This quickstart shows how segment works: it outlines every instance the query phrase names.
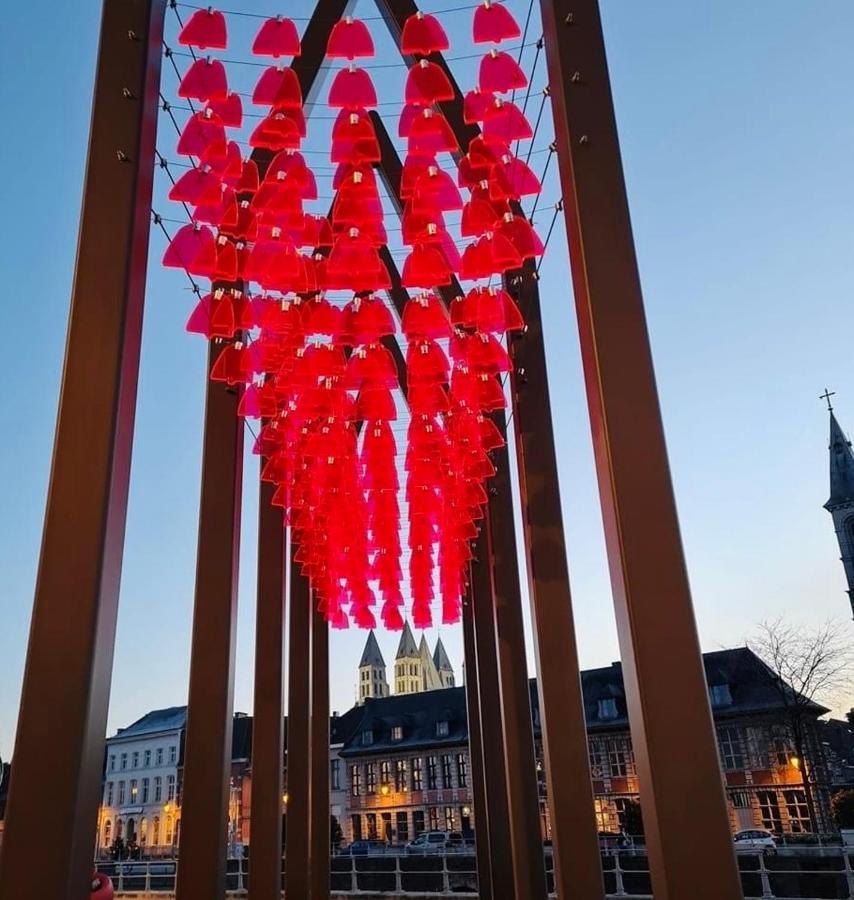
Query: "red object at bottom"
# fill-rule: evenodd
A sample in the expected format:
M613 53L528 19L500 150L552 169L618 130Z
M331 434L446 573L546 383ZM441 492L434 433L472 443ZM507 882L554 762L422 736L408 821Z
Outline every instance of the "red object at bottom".
M92 878L90 900L113 900L114 894L113 886L110 878L102 873L94 872Z

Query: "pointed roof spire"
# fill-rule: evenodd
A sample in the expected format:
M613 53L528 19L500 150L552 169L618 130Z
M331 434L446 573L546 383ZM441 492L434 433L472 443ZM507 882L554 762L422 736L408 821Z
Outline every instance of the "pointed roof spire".
M396 655L396 659L418 657L419 653L409 623L405 622L404 629L399 644Z
M854 503L854 454L851 441L844 434L832 410L830 410L830 497L824 507L829 510L847 503Z
M366 666L375 666L385 668L386 665L373 630L371 630L368 635L365 646L359 665L360 668Z
M430 653L429 647L425 637L422 633L419 649L419 654L422 664L423 689L428 690L441 689L443 685L441 678Z
M438 637L435 649L433 655L433 661L438 671L449 671L453 672L453 668L448 657L440 636Z

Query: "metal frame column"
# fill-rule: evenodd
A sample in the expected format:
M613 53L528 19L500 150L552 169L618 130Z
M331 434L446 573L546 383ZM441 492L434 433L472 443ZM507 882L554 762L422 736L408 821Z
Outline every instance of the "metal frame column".
M23 686L0 869L0 895L18 900L88 898L99 800L124 540L146 277L165 0L106 0L103 8L79 237L53 456ZM64 826L64 838L45 855L43 822L34 810L49 810ZM45 768L44 751L49 745L54 762Z
M226 888L226 856L233 721L233 701L243 464L244 422L236 413L242 390L228 389L208 378L203 448L201 494L188 705L181 812L182 824L176 890L176 900L209 900L223 896ZM212 340L209 347L209 372L226 345Z
M258 564L252 759L252 782L249 871L253 900L280 900L282 887L282 812L284 745L284 650L285 628L285 528L282 508L271 505L276 485L262 480L260 486L258 526Z
M732 900L742 897L724 798L722 778L673 495L630 220L599 10L598 0L541 0L546 51L582 355L631 729L638 772L654 892L657 900ZM690 858L700 843L713 863L698 880Z

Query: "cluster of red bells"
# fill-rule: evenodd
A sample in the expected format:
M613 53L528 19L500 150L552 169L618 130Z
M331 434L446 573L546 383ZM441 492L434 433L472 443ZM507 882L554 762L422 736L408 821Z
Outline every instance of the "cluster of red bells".
M495 471L488 454L504 442L490 415L506 405L500 378L510 367L503 336L524 326L516 304L503 289L483 285L543 253L542 244L528 221L518 213L520 197L539 191L538 179L509 147L532 136L523 113L505 95L528 84L515 59L493 47L481 62L478 87L465 96L465 119L481 127L461 158L456 180L437 164L437 154L462 152L439 106L455 94L444 68L426 57L449 48L445 33L435 16L416 13L404 25L400 50L418 59L408 73L398 133L408 141L402 180L402 239L408 250L402 272L403 285L414 291L403 313L410 419L400 456L391 423L397 419L398 368L383 341L397 329L386 303L375 295L392 285L379 251L387 242L374 165L381 157L371 114L378 101L369 73L356 62L374 55L372 36L362 21L346 18L335 24L328 39L327 57L347 61L332 80L327 103L339 111L332 133L334 203L329 217L307 214L304 203L318 198L316 180L299 149L306 130L299 79L280 59L300 55L299 37L292 21L279 17L264 21L251 49L276 61L261 74L251 101L267 110L249 141L271 157L263 176L225 131L242 125L242 100L228 89L223 63L210 57L195 60L180 84L179 95L205 104L187 121L177 148L195 164L173 186L169 198L193 205L193 222L174 235L163 261L221 285L199 301L188 322L189 331L228 340L212 368L211 379L244 386L238 414L263 420L254 451L265 458L262 477L276 485L273 502L283 508L297 547L295 558L310 579L321 609L334 627L376 627L375 603L387 629L403 628L401 531L407 534L413 624L425 628L432 623L431 607L438 584L443 623L458 621L473 539L487 499L484 483ZM485 0L474 12L473 40L496 45L519 36L519 27L504 6ZM215 10L198 10L187 22L178 41L205 50L226 48L225 18ZM447 308L435 292L456 278L476 284ZM444 214L462 211L462 237L471 239L461 254L446 228ZM353 298L342 307L329 302L326 291L347 291ZM400 508L401 472L405 474L405 517Z

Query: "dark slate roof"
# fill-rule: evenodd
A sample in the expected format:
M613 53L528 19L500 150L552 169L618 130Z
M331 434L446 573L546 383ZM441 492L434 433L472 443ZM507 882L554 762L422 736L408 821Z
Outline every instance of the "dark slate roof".
M119 738L135 737L164 731L181 729L186 725L187 706L177 706L164 709L151 711L124 729L119 729L114 737Z
M715 717L720 718L779 711L783 708L783 702L773 673L753 651L746 647L709 652L702 656L709 686L728 685L731 702L712 707ZM628 727L628 720L621 664L615 663L608 667L584 671L581 674L587 725L591 731ZM609 718L600 718L599 700L615 699L618 716ZM805 707L816 717L829 711L815 702Z
M232 739L232 761L243 760L249 760L251 757L252 743L252 729L253 717L247 715L243 713L236 713L233 718Z
M370 666L381 667L385 668L386 665L373 630L371 630L368 635L363 653L358 667Z
M345 743L340 755L347 756L393 750L461 745L467 741L465 688L459 687L379 698L368 698L362 707L356 707L363 713L354 731ZM448 735L442 736L437 735L437 724L441 721L448 722ZM393 741L391 735L394 726L402 726L403 740ZM366 731L372 732L372 742L365 745L363 736Z
M836 507L854 501L854 454L851 442L844 434L831 410L830 417L830 440L829 444L830 458L830 497L825 505L826 509L831 510Z
M362 713L341 752L342 756L378 753L392 749L416 749L422 747L460 744L467 741L465 687L368 699L363 707L355 707L348 715L359 709ZM780 712L784 707L773 673L752 650L745 647L706 653L703 658L707 681L710 686L725 685L729 688L727 702L713 707L715 719ZM628 729L628 720L621 663L615 663L610 666L581 672L587 727L590 732ZM536 680L531 678L529 682L534 730L538 734L540 726ZM617 715L600 718L600 700L614 700ZM449 720L449 735L443 739L436 736L436 722L443 718ZM826 708L816 703L807 703L804 708L816 717L828 712ZM403 740L391 741L391 728L400 724L403 729ZM363 743L363 731L372 731L373 742L367 745Z
M448 657L440 636L437 641L433 656L433 661L438 671L453 671L452 666Z
M330 722L330 744L343 744L354 734L357 727L363 716L363 708L360 706L354 706L342 715L336 715L331 717Z
M419 652L412 633L409 623L405 622L404 629L398 647L395 659L418 657Z

